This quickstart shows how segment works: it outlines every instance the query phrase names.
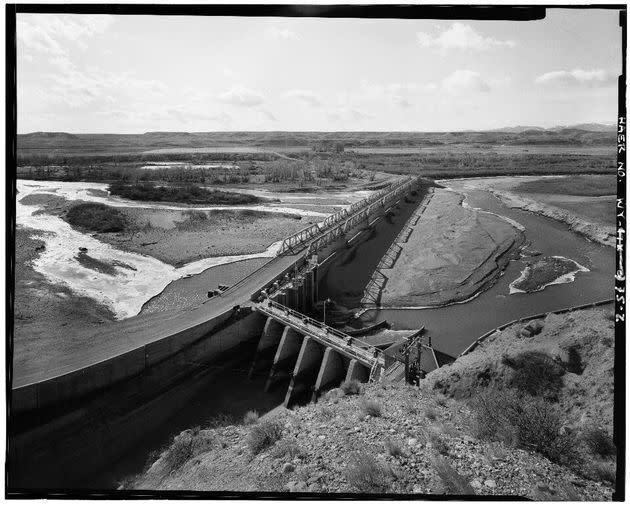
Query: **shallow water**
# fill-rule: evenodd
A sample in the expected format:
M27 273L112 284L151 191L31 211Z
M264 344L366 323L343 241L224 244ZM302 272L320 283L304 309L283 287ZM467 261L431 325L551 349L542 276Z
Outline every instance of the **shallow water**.
M384 309L365 313L361 318L367 321L388 320L395 329L417 328L424 325L436 348L452 355L457 355L484 333L509 321L535 314L612 298L615 255L613 248L594 243L573 232L565 224L522 210L509 208L489 192L477 189L464 189L468 205L504 216L524 226L527 241L532 242L530 247L548 256L565 256L590 270L576 273L573 282L550 285L538 292L510 294L510 284L520 276L525 267L524 260L513 260L495 284L468 302L438 308L416 309Z
M46 248L33 263L33 268L46 277L49 282L67 286L78 294L92 298L110 308L118 319L130 317L139 313L144 303L159 293L170 283L187 275L199 274L213 267L250 259L269 258L275 256L280 246L280 242L273 243L262 253L213 257L198 260L177 268L152 257L120 250L72 227L59 217L37 212L43 206L22 204L21 200L29 195L39 193L52 194L71 200L95 202L117 207L147 208L165 210L181 210L187 207L154 203L145 203L107 196L107 185L100 183L74 183L70 182L17 180L16 216L18 225L34 230L36 236L45 242ZM330 212L317 212L291 206L290 202L281 202L268 205L194 207L200 210L214 210L218 209L245 210L299 214L307 216L326 217L335 209L330 206ZM90 257L107 264L125 264L133 268L114 267L115 276L88 268L77 260L80 247L87 248ZM363 191L358 193L346 202L363 197Z

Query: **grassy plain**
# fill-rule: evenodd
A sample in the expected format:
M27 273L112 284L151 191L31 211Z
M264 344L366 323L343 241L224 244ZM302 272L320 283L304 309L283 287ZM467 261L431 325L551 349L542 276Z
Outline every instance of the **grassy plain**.
M514 188L515 192L527 193L560 194L579 196L603 196L616 194L616 178L613 176L591 176L575 176L568 178L549 178L523 182Z
M432 133L410 132L222 132L210 133L152 132L140 135L78 135L63 133L36 133L18 136L18 173L20 177L37 179L60 178L67 180L139 181L166 180L173 182L203 182L207 184L280 184L288 182L298 185L325 185L325 179L336 182L347 181L355 171L362 169L400 174L411 174L437 178L499 175L609 173L615 167L615 135L609 131L588 131L574 129L528 130L516 132L460 132ZM140 170L149 162L173 162L187 165L161 170ZM209 163L236 165L236 169L202 167ZM341 153L321 145L342 146Z

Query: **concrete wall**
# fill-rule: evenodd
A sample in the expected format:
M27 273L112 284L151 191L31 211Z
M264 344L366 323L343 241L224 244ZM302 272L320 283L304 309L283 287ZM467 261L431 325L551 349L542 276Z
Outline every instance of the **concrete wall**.
M53 406L88 395L122 381L146 372L157 364L168 359L182 360L181 356L174 358L182 351L200 340L208 348L203 351L209 353L219 352L228 346L237 345L240 341L238 337L232 342L233 332L242 328L243 322L232 328L222 329L224 325L230 325L233 315L231 310L200 325L137 348L126 353L78 370L40 382L13 389L11 400L11 406L14 414ZM252 325L249 331L254 331L255 321L260 322L260 314L252 314L248 320ZM220 336L229 334L229 337ZM213 338L213 333L218 332Z
M95 472L151 434L150 426L158 425L177 413L178 409L201 387L206 388L208 383L191 380L191 376L210 373L252 356L266 319L257 312L249 312L239 319L153 366L134 378L115 384L102 392L84 397L76 407L60 413L56 412L47 419L37 418L39 411L33 413L32 419L23 413L24 422L16 421L11 437L9 460L10 473L13 478L12 486L32 487L35 483L58 488L60 482L66 482L70 472L75 478ZM77 461L85 462L79 469L76 465ZM30 429L24 428L32 424L36 426Z

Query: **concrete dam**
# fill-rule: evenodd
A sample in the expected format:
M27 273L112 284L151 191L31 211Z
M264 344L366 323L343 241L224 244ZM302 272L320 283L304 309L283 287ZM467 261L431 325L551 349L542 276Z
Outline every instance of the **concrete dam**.
M392 370L400 370L400 363L384 352L384 346L373 345L321 322L313 316L321 294L322 279L334 275L336 262L347 260L351 251L365 241L378 223L404 201L411 215L423 201L421 178L406 177L401 179L375 194L285 239L278 255L258 270L193 310L134 317L116 324L115 330L103 329L85 336L94 345L46 369L14 376L10 404L14 421L9 428L12 442L8 461L15 479L12 487L33 485L33 475L39 473L41 486L62 481L65 466L77 467L76 461L89 461L82 470L88 473L106 465L148 432L146 426L176 414L177 408L192 392L188 380L215 367L244 362L251 377L262 377L266 390L282 388L284 406L316 400L322 393L348 379L364 382L391 376ZM373 272L368 271L364 288ZM383 252L391 245L385 242Z

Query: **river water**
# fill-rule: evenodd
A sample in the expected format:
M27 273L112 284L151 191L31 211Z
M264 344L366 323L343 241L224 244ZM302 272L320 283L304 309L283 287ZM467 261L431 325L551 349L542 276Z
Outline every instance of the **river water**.
M424 325L436 349L456 356L485 332L513 320L535 314L612 298L615 261L614 249L594 243L571 231L566 224L522 210L509 208L490 192L481 190L465 190L466 202L472 207L495 213L515 221L524 227L526 240L531 243L530 248L549 256L564 256L586 267L590 271L577 273L573 282L548 286L540 292L510 294L510 284L520 276L525 267L525 261L518 259L512 261L494 285L467 302L438 308L416 309L385 309L363 313L362 319L371 323L386 320L396 329L413 329Z

